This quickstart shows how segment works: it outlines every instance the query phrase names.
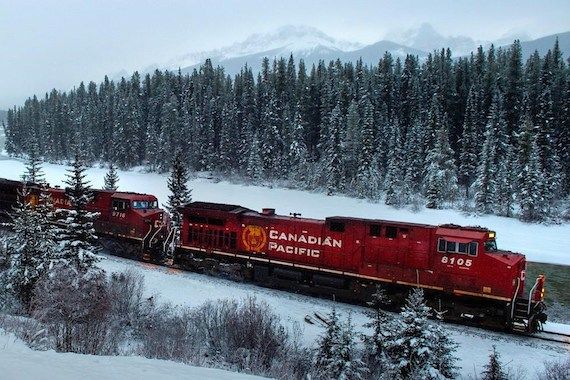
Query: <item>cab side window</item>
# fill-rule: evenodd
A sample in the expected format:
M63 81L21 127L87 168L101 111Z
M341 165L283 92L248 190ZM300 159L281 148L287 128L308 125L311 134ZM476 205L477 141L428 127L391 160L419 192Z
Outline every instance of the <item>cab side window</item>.
M123 211L127 209L128 207L128 201L119 199L113 199L112 204L112 209L116 211Z

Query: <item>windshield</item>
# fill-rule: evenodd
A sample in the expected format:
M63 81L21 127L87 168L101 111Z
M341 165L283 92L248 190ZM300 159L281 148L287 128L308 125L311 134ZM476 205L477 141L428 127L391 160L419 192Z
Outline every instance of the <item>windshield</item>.
M157 201L132 201L132 208L135 209L153 209L158 207Z
M497 245L495 239L491 239L493 240L487 240L485 243L485 250L488 252L493 252L497 251Z

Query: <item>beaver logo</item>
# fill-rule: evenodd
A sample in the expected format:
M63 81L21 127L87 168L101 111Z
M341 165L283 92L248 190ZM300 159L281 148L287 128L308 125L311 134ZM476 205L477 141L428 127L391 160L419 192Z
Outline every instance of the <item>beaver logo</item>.
M242 234L242 241L246 250L254 252L261 252L267 241L267 235L263 227L252 225L248 225L243 229Z

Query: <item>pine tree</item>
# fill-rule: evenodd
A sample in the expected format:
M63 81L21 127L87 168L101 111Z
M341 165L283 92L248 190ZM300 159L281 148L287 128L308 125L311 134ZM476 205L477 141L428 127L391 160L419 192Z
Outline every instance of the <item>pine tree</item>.
M81 155L77 151L74 158L71 169L68 169L67 178L65 182L69 187L66 188L66 194L69 199L71 205L71 209L61 209L57 212L60 224L62 225L57 231L58 248L61 259L67 266L80 273L84 273L93 268L97 258L98 247L96 245L97 239L93 224L99 213L87 212L87 205L92 201L93 197L89 184L85 179L86 175L85 172L86 168L83 162Z
M433 326L434 337L433 348L432 365L444 378L453 379L457 377L459 368L456 364L459 359L454 355L459 345L451 339L448 331L446 331L440 326Z
M354 328L351 321L351 317L349 314L347 321L342 327L341 333L339 339L338 345L333 352L333 359L329 364L328 373L331 378L342 380L357 380L362 379L368 370L362 360L357 355Z
M427 202L426 207L431 208L441 208L444 201L449 201L454 199L457 192L457 171L454 160L454 154L449 144L446 122L447 118L443 117L443 121L436 132L436 137L433 148L429 152L426 157L427 164L426 193Z
M260 181L263 177L263 162L261 156L261 150L258 135L259 134L255 133L252 140L250 149L250 153L247 164L246 173L247 177L255 181Z
M383 372L387 366L387 351L388 341L393 338L392 334L393 320L384 309L390 304L390 300L382 287L377 284L376 290L368 304L371 309L366 311L366 315L371 320L363 326L372 330L372 335L363 337L366 350L365 357L369 367L373 374Z
M500 354L496 350L496 348L493 344L493 349L491 354L489 356L489 362L485 365L485 369L481 375L481 380L507 380L508 378L504 371L502 367L502 363L500 361Z
M8 286L12 289L19 298L26 310L30 305L34 286L41 276L48 271L53 263L55 246L53 235L51 234L52 226L47 223L44 214L33 208L29 200L31 193L25 185L18 193L18 198L16 206L11 214L12 220L11 225L14 235L5 239L7 258L9 262L9 267L7 273Z
M41 165L42 162L39 156L39 149L38 145L35 141L30 149L26 164L26 171L22 176L22 180L26 182L30 182L36 184L42 184L45 180Z
M331 195L341 190L343 185L342 170L341 135L341 129L342 119L340 113L340 107L338 103L331 113L330 122L328 130L328 137L326 142L323 160L323 173L324 183L326 187L327 195Z
M460 140L460 154L459 159L460 163L459 168L459 182L465 187L465 197L469 198L469 190L475 179L477 169L478 153L478 148L477 119L478 117L476 108L477 98L476 100L477 94L474 88L476 86L472 86L469 92L469 96L467 100L466 111L463 126L463 131Z
M545 202L543 190L544 188L543 173L540 162L539 149L537 139L534 138L527 158L523 158L522 164L519 173L519 181L520 185L518 193L518 197L520 205L520 219L524 221L531 222L539 221L545 219Z
M423 290L418 288L411 291L402 310L401 319L397 324L393 333L394 339L389 340L387 350L391 360L391 368L388 370L398 378L409 379L414 379L427 378L431 371L433 360L434 346L434 336L433 329L428 322L430 310L425 303Z
M191 202L191 189L189 189L187 184L189 180L189 172L183 161L181 152L176 152L171 167L170 175L168 179L168 188L171 194L169 195L166 207L171 216L173 225L175 227L179 230L182 224L182 216L178 210L178 208L190 202Z
M365 99L363 105L363 112L362 125L360 133L358 164L356 176L356 192L359 197L366 197L366 192L367 184L370 180L369 175L369 169L375 152L374 147L374 130L373 107L369 99Z
M307 180L308 162L308 153L305 141L305 132L302 119L300 112L297 112L295 119L290 147L289 146L288 158L289 164L291 168L290 173L290 178L302 184L305 184Z
M390 205L400 205L406 201L402 197L402 183L404 179L402 166L403 156L401 141L400 129L397 123L393 123L390 135L390 148L388 157L388 168L384 184L385 194L385 204Z
M477 211L481 213L492 213L496 205L496 167L494 164L496 160L497 149L495 132L492 123L488 123L485 134L485 139L480 157L480 161L477 172L477 178L474 184L475 192L475 206Z
M118 184L119 178L115 167L112 162L111 164L110 162L108 171L105 176L104 181L104 189L109 190L116 191L118 188L117 182Z
M338 314L334 305L330 313L327 317L327 325L325 333L319 339L317 343L317 351L315 355L314 366L316 374L320 374L323 378L327 378L330 369L332 365L335 354L335 349L337 348L341 338L341 331L338 318Z

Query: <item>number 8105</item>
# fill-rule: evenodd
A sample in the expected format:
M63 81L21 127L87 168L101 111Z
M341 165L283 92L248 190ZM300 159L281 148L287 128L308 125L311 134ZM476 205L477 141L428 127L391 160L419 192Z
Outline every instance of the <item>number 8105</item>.
M443 256L441 260L441 263L446 264L462 266L466 267L470 267L472 264L472 259L457 258L453 257Z

